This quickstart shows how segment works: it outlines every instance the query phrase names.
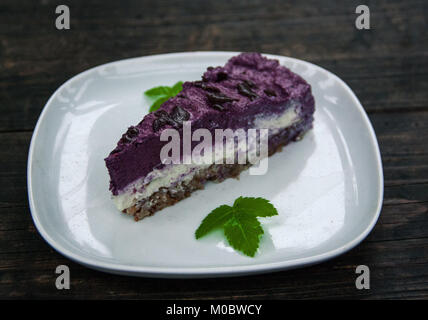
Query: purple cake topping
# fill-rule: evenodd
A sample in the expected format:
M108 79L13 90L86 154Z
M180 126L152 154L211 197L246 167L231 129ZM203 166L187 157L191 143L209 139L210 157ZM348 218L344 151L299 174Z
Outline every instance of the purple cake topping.
M243 81L243 82L237 85L238 92L242 95L246 96L250 98L250 100L253 100L259 96L254 92L252 91L251 87L252 87L256 86L254 85L251 86L252 82L247 81Z
M183 83L183 90L175 97L163 103L157 112L148 114L137 126L129 128L119 141L116 147L105 160L111 178L110 187L114 195L137 179L146 175L156 167L160 167L160 150L162 146L159 139L161 132L166 128L180 128L183 121L189 120L192 124L192 129L205 128L212 130L216 128L242 128L247 129L251 124L249 119L253 119L255 115L262 113L269 114L278 114L284 111L284 106L295 100L299 100L302 107L297 112L304 118L309 118L314 110L314 103L309 84L299 76L279 64L277 60L268 59L257 53L244 53L230 59L224 67L209 67L202 77L202 81L187 82Z

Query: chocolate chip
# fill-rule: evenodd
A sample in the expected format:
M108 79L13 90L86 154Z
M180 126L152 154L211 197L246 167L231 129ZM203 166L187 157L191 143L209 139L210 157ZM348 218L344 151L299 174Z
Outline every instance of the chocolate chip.
M209 101L214 104L220 104L234 101L235 99L229 97L220 92L218 93L211 93L209 91L206 95Z
M154 113L158 118L162 118L169 117L169 114L164 110L159 110Z
M119 151L123 150L118 147L116 147L112 152L111 150L110 155L112 155L121 152Z
M166 122L164 118L158 118L153 121L152 127L155 132L157 131L166 124Z
M123 143L127 143L133 141L134 138L138 135L139 131L136 127L129 127L126 133L121 136L123 137L119 140Z
M204 89L206 86L202 81L194 81L193 84L194 86L200 88Z
M220 93L221 92L220 89L219 89L215 87L210 86L206 86L205 89L207 91L208 91L216 93Z
M249 97L252 100L258 97L258 95L252 91L250 87L244 82L237 85L238 92L242 95Z
M190 117L190 114L185 110L178 106L175 106L170 115L172 119L180 124L184 123L183 122L183 121L187 121Z
M219 111L224 111L224 107L222 105L218 104L213 104L212 107L213 108Z
M127 136L131 138L133 138L137 136L139 132L138 128L134 127L129 127L126 133Z
M272 97L272 96L276 96L276 95L275 91L269 89L265 89L264 92L266 95Z
M245 80L243 81L248 87L252 88L254 88L257 86L250 80Z
M227 79L228 78L228 74L225 72L221 71L217 73L217 81L222 81Z

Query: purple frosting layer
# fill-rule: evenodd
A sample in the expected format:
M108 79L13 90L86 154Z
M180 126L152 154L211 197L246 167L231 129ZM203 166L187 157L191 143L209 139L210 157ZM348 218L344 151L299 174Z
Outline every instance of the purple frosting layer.
M238 128L248 129L252 127L255 116L264 115L268 116L283 113L288 107L294 107L302 120L302 125L310 127L313 120L314 102L310 86L304 79L279 64L277 60L268 59L257 53L243 53L230 59L224 67L209 67L202 77L202 81L185 82L181 93L165 102L159 109L165 111L170 114L175 107L179 107L187 112L192 126L192 131L202 127L210 130L230 128L234 130ZM154 113L150 113L137 125L129 128L119 141L116 147L105 160L110 176L110 190L116 195L129 184L140 178L145 176L154 169L162 166L160 159L160 151L165 142L161 142L159 138L162 130L172 127L168 123L155 131L153 123L157 117ZM217 103L208 97L211 93L232 99L233 101Z

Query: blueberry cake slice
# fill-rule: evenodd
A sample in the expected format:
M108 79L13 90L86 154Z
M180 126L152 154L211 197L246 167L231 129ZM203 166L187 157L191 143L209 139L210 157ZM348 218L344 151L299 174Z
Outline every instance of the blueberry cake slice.
M168 128L174 128L182 137L183 133L183 123L190 123L192 132L203 127L214 135L215 129L242 129L246 131L259 128L268 129L268 156L274 153L290 142L298 140L312 127L314 110L314 101L310 85L302 78L285 67L279 65L277 60L269 59L257 53L243 53L230 59L224 67L209 67L200 81L184 82L182 92L162 104L158 111L146 115L140 123L129 128L119 141L116 147L105 160L110 176L110 188L113 200L118 209L138 220L150 215L187 197L195 190L202 189L207 181L220 182L227 178L239 176L240 172L248 168L250 164L235 163L229 164L165 164L160 157L162 147L169 142L160 140L161 133ZM196 146L192 142L191 149Z

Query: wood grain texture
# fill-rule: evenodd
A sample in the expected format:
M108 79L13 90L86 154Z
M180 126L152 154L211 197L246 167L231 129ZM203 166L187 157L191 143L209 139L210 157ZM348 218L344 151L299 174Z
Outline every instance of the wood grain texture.
M73 1L69 4L71 12L71 30L57 31L54 26L56 1L23 1L3 0L0 6L0 298L47 298L170 299L265 298L274 299L297 298L389 298L428 299L428 40L427 31L428 6L426 1L368 1L371 12L371 31L358 31L354 25L356 8L360 1L264 1L260 0L154 1ZM255 276L224 279L182 280L144 279L110 275L88 269L69 261L49 247L35 230L28 207L26 180L26 166L29 143L39 114L51 94L70 77L91 67L111 61L143 55L194 50L256 51L297 57L318 64L343 78L356 93L368 113L377 134L381 150L385 177L385 197L381 216L374 230L358 247L331 261L304 269ZM57 291L55 287L55 267L65 263L71 268L72 290ZM355 266L365 264L371 267L371 290L355 289Z

